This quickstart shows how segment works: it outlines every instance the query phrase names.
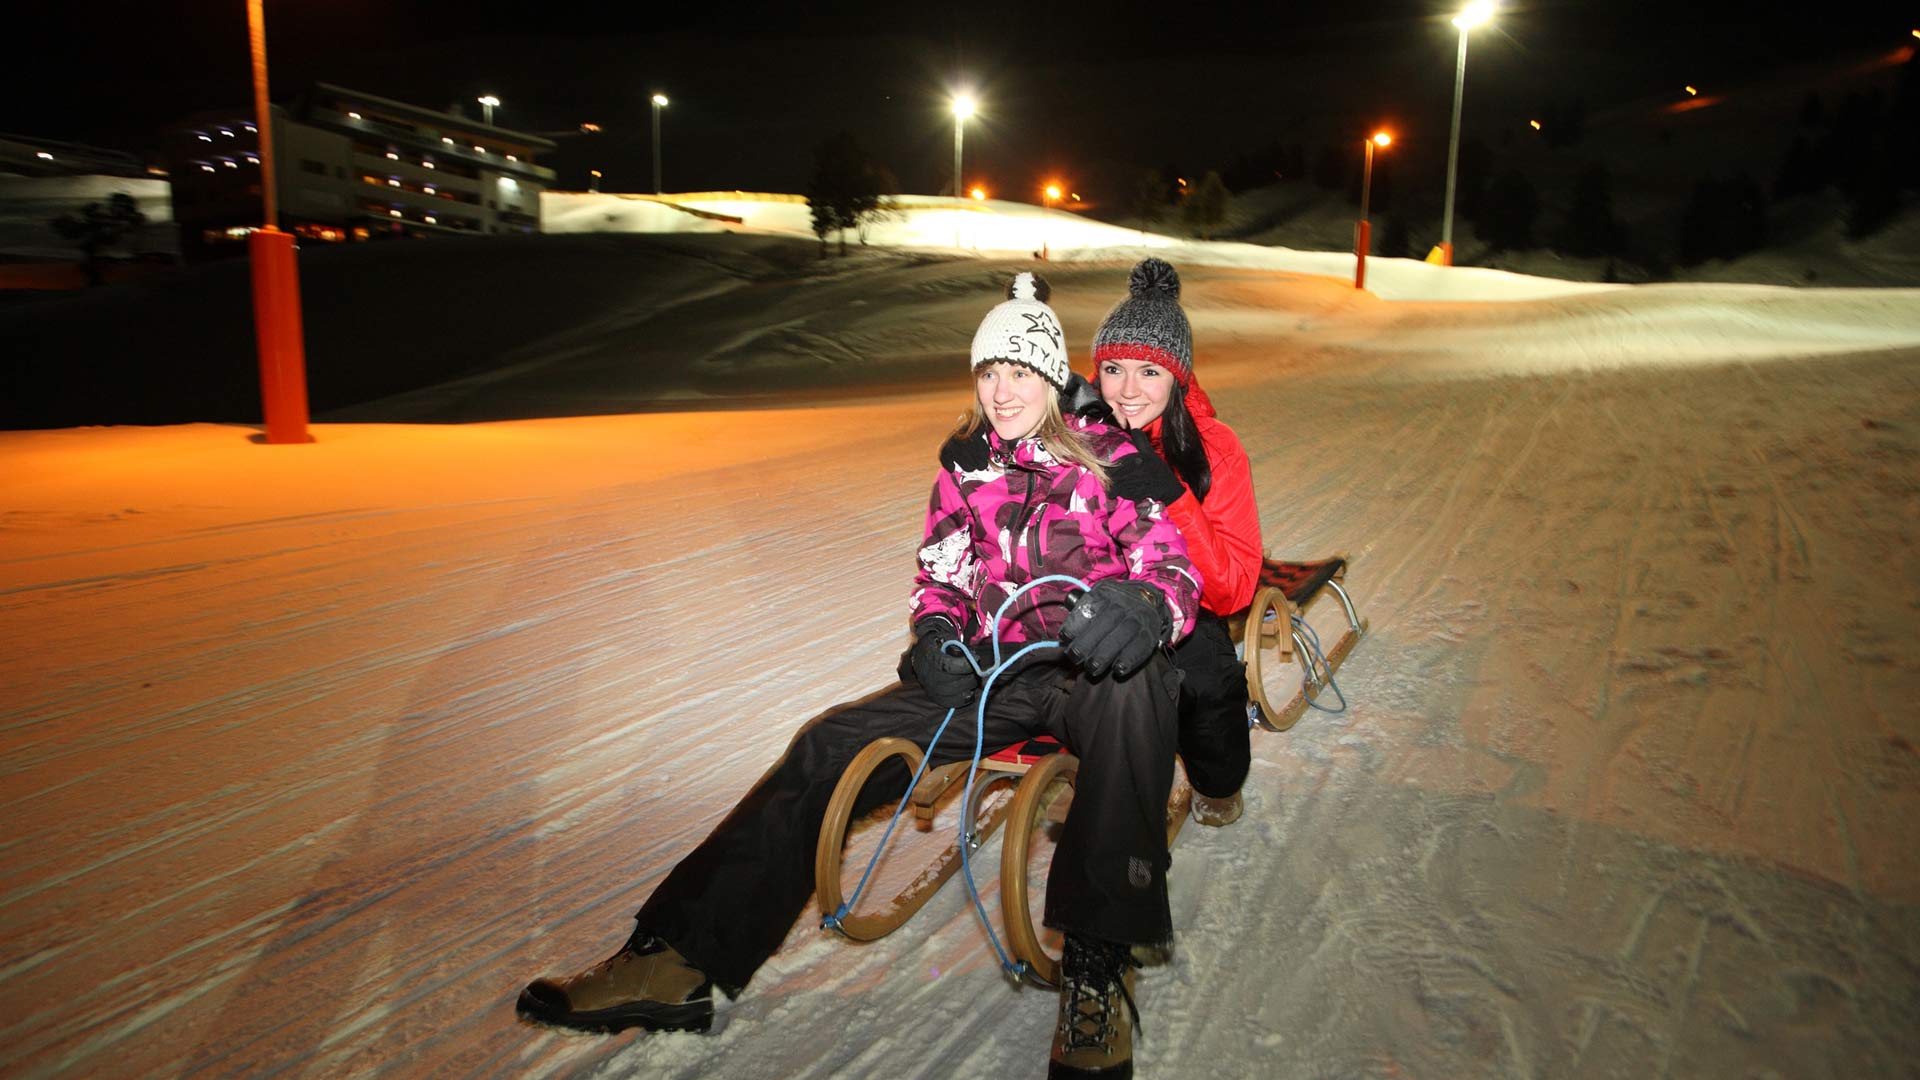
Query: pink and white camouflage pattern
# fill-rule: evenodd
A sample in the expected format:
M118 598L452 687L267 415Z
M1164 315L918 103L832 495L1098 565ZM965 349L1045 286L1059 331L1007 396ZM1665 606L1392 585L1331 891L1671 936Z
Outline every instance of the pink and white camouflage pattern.
M1008 595L1025 583L1052 574L1067 574L1089 583L1116 577L1142 582L1165 596L1177 642L1192 630L1202 584L1178 530L1157 500L1116 497L1085 468L1055 459L1035 437L1009 445L988 430L988 465L973 471L957 463L944 468L933 486L910 604L914 622L933 615L950 619L971 646L988 641L990 620ZM1050 582L1027 593L1003 618L998 632L1004 645L1057 639L1068 612L1068 585ZM1067 420L1105 464L1140 452L1123 431L1072 415Z

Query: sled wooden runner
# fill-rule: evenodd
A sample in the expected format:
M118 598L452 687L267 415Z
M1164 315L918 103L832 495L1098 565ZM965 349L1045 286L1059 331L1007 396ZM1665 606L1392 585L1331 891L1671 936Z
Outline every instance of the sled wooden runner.
M1292 728L1312 700L1327 688L1343 660L1366 634L1370 624L1358 614L1343 584L1349 560L1344 554L1323 560L1303 562L1264 559L1259 583L1249 609L1228 619L1232 637L1243 645L1251 717L1267 730L1278 732ZM1349 625L1345 633L1320 657L1293 619L1303 617L1318 599L1330 593L1338 598ZM1264 655L1270 642L1280 664L1298 664L1303 673L1300 687L1282 708L1275 709L1268 699L1264 681Z

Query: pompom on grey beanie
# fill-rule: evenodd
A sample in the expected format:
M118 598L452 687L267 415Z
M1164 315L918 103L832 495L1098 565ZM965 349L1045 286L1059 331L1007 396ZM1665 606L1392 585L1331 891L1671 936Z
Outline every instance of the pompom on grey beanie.
M981 322L972 341L970 370L977 370L981 365L1001 361L1019 364L1034 370L1058 390L1066 388L1070 373L1064 334L1057 316L1046 302L1050 296L1050 287L1045 279L1029 271L1021 271L1008 283L1006 300L994 307Z

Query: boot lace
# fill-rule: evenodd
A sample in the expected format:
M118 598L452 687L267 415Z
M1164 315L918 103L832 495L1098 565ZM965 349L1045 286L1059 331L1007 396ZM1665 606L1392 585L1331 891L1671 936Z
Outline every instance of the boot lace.
M1069 936L1066 940L1062 966L1063 974L1065 1045L1067 1051L1108 1048L1115 1033L1109 1003L1116 988L1126 1004L1134 1029L1139 1031L1140 1019L1137 1007L1126 986L1125 975L1127 969L1141 967L1128 947Z

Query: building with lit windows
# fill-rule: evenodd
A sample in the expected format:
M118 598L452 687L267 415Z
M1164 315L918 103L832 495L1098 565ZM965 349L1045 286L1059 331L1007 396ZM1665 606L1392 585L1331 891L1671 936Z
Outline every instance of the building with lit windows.
M279 227L313 241L351 241L393 237L538 233L541 193L555 179L553 171L535 163L538 155L554 150L553 141L453 113L437 111L318 82L285 106L274 106L273 127ZM249 228L258 225L261 209L258 134L249 111L195 116L168 133L165 150L173 185L174 215L180 226L182 250L190 256L215 254L227 244L237 249Z

